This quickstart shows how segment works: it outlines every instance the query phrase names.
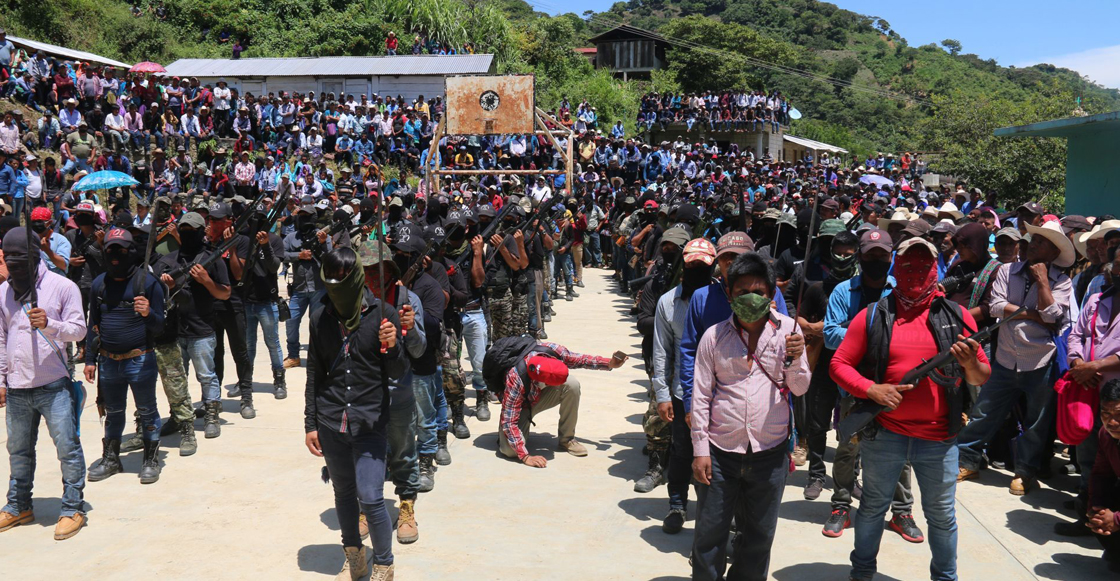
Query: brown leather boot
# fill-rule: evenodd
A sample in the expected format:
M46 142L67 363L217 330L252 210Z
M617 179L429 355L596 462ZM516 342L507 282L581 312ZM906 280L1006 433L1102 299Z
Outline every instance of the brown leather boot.
M69 517L64 516L60 517L54 532L54 540L66 540L76 535L87 522L85 515L81 513L77 513Z
M358 581L369 574L369 561L365 545L360 547L344 547L344 552L346 561L340 573L336 576L335 581Z
M414 506L415 500L402 500L400 504L397 526L397 539L400 544L409 544L418 541L418 527L415 519Z

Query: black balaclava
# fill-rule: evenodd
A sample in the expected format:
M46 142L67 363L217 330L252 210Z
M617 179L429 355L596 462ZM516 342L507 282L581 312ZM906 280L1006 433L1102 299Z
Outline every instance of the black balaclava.
M712 269L711 265L705 265L701 263L697 265L690 265L683 269L681 278L682 290L682 298L688 300L696 290L705 286L711 283L711 279Z
M133 256L129 247L121 246L113 246L106 250L105 256L107 261L106 269L108 278L120 280L129 278L134 266L133 260Z
M41 243L40 238L33 236L29 238L25 228L13 228L6 233L3 239L4 262L7 266L9 273L8 281L14 292L17 300L22 301L27 297L31 288L32 272L37 280L38 265L40 260L40 253ZM31 255L31 264L27 263L29 254Z
M192 260L203 248L204 231L199 229L185 230L180 228L179 232L180 238L180 253L182 257L188 260Z

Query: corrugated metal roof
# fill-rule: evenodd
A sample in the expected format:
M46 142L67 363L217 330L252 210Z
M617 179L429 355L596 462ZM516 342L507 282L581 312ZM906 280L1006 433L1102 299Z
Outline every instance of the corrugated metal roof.
M847 153L847 150L833 145L805 138L788 135L783 135L783 139L810 149L829 151L835 153Z
M40 49L49 55L60 56L71 60L93 62L100 64L127 69L131 67L131 65L88 52L76 50L18 37L7 35L7 39L11 41L15 45L30 49Z
M337 57L224 59L181 59L166 66L168 75L196 77L229 77L233 78L285 76L348 76L413 75L438 75L483 74L489 72L493 59L493 54L471 55L409 55L366 57L343 56Z

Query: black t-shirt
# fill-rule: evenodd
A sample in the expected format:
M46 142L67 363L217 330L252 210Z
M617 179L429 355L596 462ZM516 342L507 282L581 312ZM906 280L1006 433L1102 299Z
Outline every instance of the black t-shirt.
M776 278L781 281L790 280L797 264L804 259L804 249L799 246L794 246L782 252L775 265L775 270Z
M513 282L514 269L508 265L505 259L503 258L499 249L494 249L494 255L489 265L484 264L486 277L485 285L494 289L500 293L503 289L508 289ZM507 235L503 240L502 245L505 246L515 261L519 260L519 255L518 244L512 235Z
M216 333L209 321L214 317L217 304L226 301L217 301L203 285L190 277L190 282L179 292L187 298L174 307L179 310L180 336L184 338L203 338ZM219 286L226 286L230 284L227 268L225 261L220 259L212 262L206 269L209 276ZM168 255L167 259L173 261L176 267L185 265L192 261L182 258L177 251Z
M437 353L441 340L440 326L445 308L445 301L443 291L438 282L430 275L424 272L417 277L410 290L417 295L424 310L424 329L426 337L426 345L424 353L420 357L413 360L413 368L418 375L429 375L437 372Z
M236 241L230 251L227 251L220 260L215 262L221 262L226 268L228 284L235 284L238 282L233 279L233 272L230 266L230 254L235 251L238 257L244 259L250 255L251 242L250 238L242 234L235 234ZM237 292L232 292L228 300L218 301L215 306L216 310L222 311L231 310L242 310L244 307L241 293Z
M533 238L530 248L527 248L529 255L529 263L528 268L532 270L539 270L543 269L547 253L541 237L549 234L542 234L538 232Z
M153 339L154 344L159 345L164 345L177 342L180 333L179 326L179 309L175 308L171 308L173 305L167 303L165 298L165 304L169 307L165 316L163 328L161 333ZM153 273L157 279L163 274L175 269L177 265L173 257L167 256L161 256L152 265Z
M283 253L283 241L277 234L270 233L267 249L253 241L251 245L251 252L255 253L251 272L245 273L248 278L243 285L235 289L245 301L257 303L270 303L278 297L278 289L277 272L282 261Z

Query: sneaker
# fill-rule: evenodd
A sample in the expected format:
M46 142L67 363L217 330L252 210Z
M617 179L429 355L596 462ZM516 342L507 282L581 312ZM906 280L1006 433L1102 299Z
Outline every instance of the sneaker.
M920 529L917 527L912 514L896 514L889 523L888 528L897 533L905 540L912 543L920 543L924 542L924 536Z
M960 482L977 479L979 476L979 470L974 470L963 467L960 467L958 472L957 481Z
M824 480L813 477L805 487L804 492L804 498L811 501L819 498L824 488Z
M664 519L662 527L663 532L671 535L679 533L682 529L687 516L685 509L675 508L670 510L669 514Z
M286 369L300 367L301 365L301 361L298 357L296 358L289 358L285 359L282 366Z
M397 527L397 541L402 544L409 544L418 541L418 527L415 519L414 510L414 500L402 500L399 509Z
M584 457L588 455L587 449L581 444L575 440L572 439L565 442L561 442L559 446L560 450L565 451L574 456L580 457Z
M838 508L833 510L829 518L824 525L822 530L822 534L827 537L834 538L838 538L843 535L843 530L851 526L850 512L850 508Z

